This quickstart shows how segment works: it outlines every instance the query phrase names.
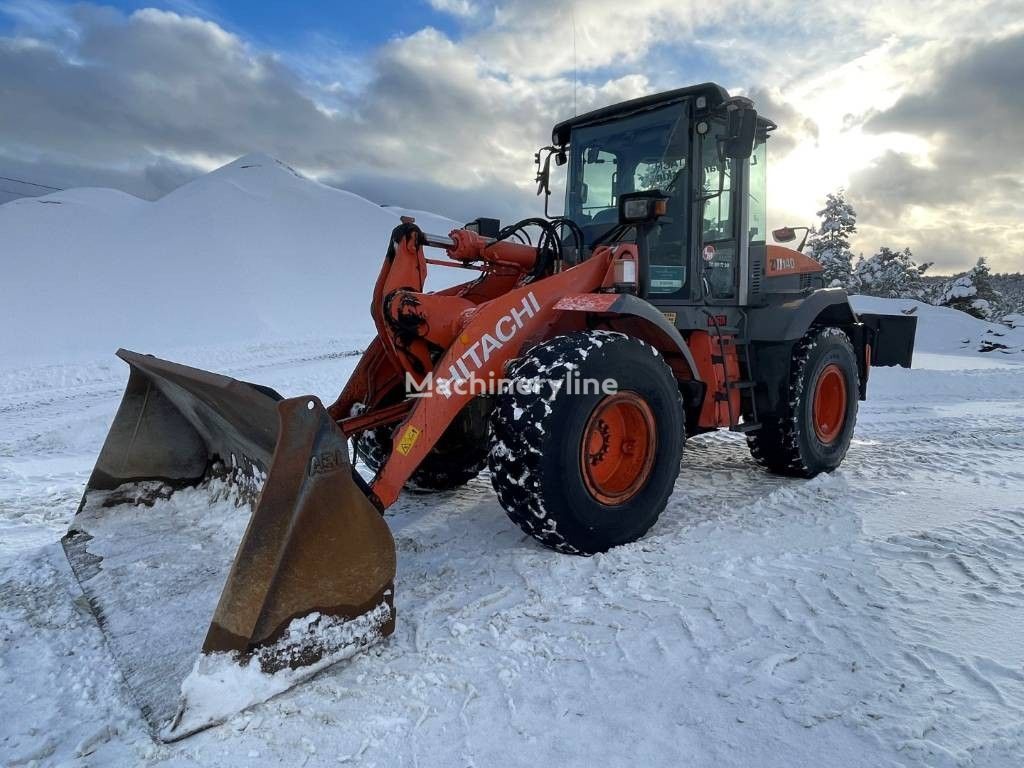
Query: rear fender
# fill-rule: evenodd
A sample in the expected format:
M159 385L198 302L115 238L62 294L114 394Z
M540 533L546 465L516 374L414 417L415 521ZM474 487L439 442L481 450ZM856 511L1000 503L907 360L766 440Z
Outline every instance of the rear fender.
M754 341L773 342L794 341L803 337L811 326L815 324L839 327L852 326L858 322L845 291L839 288L828 288L815 291L807 295L793 298L781 303L770 303L767 307L753 308L748 311L750 338Z

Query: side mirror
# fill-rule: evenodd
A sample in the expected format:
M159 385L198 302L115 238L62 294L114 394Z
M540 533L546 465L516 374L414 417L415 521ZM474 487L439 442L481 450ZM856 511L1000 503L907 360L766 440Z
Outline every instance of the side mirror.
M723 153L725 157L736 159L746 159L750 157L753 149L757 123L757 112L752 106L743 105L728 110L728 135L723 144Z
M543 161L541 159L541 153L545 150L540 150L535 155L535 162L538 168L535 180L538 184L537 195L545 194L546 196L550 194L549 182L550 174L551 152L549 151Z
M782 227L772 231L772 235L776 242L783 243L791 242L796 239L797 230L802 230L804 235L796 250L801 252L806 244L810 231L809 227L800 226L796 227Z
M546 146L539 149L535 154L535 163L538 169L534 180L538 183L537 196L544 195L544 215L548 216L548 209L551 192L550 187L550 169L552 156L554 154L556 165L562 166L567 162L565 147Z
M554 156L556 166L562 166L566 164L567 160L567 155L564 147L547 146L540 149L535 153L535 163L537 167L537 172L535 180L538 184L537 195L544 193L549 196L550 192L549 181L550 179L550 168L552 156ZM546 153L542 159L542 153Z

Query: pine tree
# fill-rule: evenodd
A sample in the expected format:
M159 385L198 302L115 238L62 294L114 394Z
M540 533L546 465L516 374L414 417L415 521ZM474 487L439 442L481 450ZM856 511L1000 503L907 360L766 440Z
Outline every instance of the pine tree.
M971 269L969 273L978 292L977 295L979 300L990 302L996 297L996 291L993 284L991 271L987 263L986 257L979 257L975 266Z
M1012 327L1024 327L1024 274L1018 273L1004 273L992 275L992 284L996 295L993 301L993 317Z
M930 263L918 264L914 261L911 250L907 247L902 251L894 251L887 247L882 247L877 253L868 259L860 258L855 271L855 278L862 292L868 295L890 298L920 298L924 295L923 275L931 265Z
M962 311L982 319L989 319L993 314L993 302L997 301L998 295L993 284L991 272L985 257L981 257L972 269L954 277L944 285L937 298L933 303Z
M853 255L850 249L850 236L856 232L856 211L846 199L844 189L834 194L828 194L825 207L816 213L821 219L820 227L812 230L808 238L808 254L824 266L824 277L826 285L854 290L858 288L853 266Z

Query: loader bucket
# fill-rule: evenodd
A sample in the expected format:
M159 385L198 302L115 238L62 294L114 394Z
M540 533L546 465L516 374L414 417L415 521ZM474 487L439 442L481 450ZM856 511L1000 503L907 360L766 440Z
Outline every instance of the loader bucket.
M121 349L117 354L131 366L128 385L75 517L61 543L132 694L157 737L169 742L221 721L242 709L276 694L326 666L392 633L394 626L393 591L395 548L389 529L352 470L345 436L316 397L284 399L273 390Z

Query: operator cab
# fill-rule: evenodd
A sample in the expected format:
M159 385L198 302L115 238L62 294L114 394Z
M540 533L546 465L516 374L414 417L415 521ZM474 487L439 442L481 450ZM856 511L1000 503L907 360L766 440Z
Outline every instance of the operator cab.
M732 98L718 85L704 84L629 101L582 115L554 126L552 151L557 161L568 162L564 216L581 228L587 248L618 241L636 242L641 253L639 295L659 304L748 304L757 299L766 249L766 141L775 124L756 115L748 99ZM643 197L643 192L664 199L663 214L646 222L623 228L620 211L624 196Z

